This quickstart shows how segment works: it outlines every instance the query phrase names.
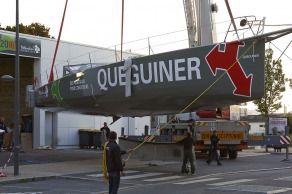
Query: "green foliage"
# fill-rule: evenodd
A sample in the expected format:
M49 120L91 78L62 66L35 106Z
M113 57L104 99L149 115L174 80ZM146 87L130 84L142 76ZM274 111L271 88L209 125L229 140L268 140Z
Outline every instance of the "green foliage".
M20 24L19 25L19 32L21 33L33 35L38 36L50 38L54 38L49 35L50 28L46 27L42 24L38 23L32 23L29 25L23 25L22 23ZM6 26L6 28L1 28L1 26L0 25L0 29L3 30L15 32L16 30L16 26Z
M256 110L260 112L263 116L267 117L278 110L282 107L282 105L280 101L284 95L280 94L285 91L285 83L288 79L285 79L285 74L283 74L281 60L276 61L272 59L273 57L273 50L268 48L265 52L265 90L264 95L261 99L253 101L253 103L259 107Z

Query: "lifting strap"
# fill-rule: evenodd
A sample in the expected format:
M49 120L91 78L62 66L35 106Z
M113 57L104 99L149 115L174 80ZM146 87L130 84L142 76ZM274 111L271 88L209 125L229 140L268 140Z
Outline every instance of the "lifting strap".
M67 5L68 0L66 0L65 6L64 10L61 24L59 33L57 42L55 50L53 59L51 69L49 78L48 82L50 83L54 81L54 75L53 70L56 57L56 56L58 49L59 44L61 35L62 34L62 30L65 17L65 16Z

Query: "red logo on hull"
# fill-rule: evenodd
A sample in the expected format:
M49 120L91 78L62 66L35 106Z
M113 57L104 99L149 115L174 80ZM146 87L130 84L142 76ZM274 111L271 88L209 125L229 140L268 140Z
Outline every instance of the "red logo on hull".
M244 47L244 42L240 42L237 41L228 43L224 44L221 44L221 46L225 46L224 49L220 49L220 45L219 44L214 47L206 57L206 60L214 76L216 76L218 68L219 69L227 71L227 73L229 77L235 88L233 92L235 96L236 95L250 97L251 93L251 89L252 79L253 75L251 74L247 76L246 76L244 71L243 71L242 67L237 58L239 49L239 47Z

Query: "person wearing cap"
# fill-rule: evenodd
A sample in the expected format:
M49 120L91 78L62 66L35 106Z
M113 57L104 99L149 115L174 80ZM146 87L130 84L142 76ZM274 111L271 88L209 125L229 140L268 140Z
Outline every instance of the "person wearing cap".
M212 156L215 155L217 163L217 165L221 166L222 164L219 159L219 156L217 151L218 149L218 143L220 140L219 138L216 130L215 129L212 133L212 135L210 137L211 144L209 152L209 157L207 161L205 162L210 165L212 161Z
M194 149L195 143L192 137L192 133L190 132L191 131L187 132L187 137L175 143L179 144L183 144L184 146L183 165L182 163L181 173L185 173L185 172L187 161L189 161L191 166L191 173L194 174L196 169L195 170L194 157L193 153Z

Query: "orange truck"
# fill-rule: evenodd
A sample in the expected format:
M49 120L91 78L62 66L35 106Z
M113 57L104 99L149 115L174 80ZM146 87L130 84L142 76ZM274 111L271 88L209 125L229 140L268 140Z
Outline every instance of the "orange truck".
M172 139L173 143L182 139L186 136L187 131L191 131L196 142L195 150L203 153L207 153L210 147L211 141L210 143L210 138L212 131L216 130L220 139L219 144L220 157L225 157L229 156L230 159L236 159L237 157L238 151L242 151L244 149L248 149L247 143L250 126L248 122L244 121L217 120L210 121L198 121L186 122L172 123L165 126L165 128L168 128L172 130L171 134L173 134Z
M248 149L247 143L250 126L248 122L244 121L236 121L219 120L215 121L194 121L194 134L196 141L196 150L200 150L202 152L206 152L209 150L211 142L210 143L210 138L212 131L216 130L220 139L219 143L220 157L226 157L229 155L229 159L236 159L237 157L238 151L242 151L244 149Z

